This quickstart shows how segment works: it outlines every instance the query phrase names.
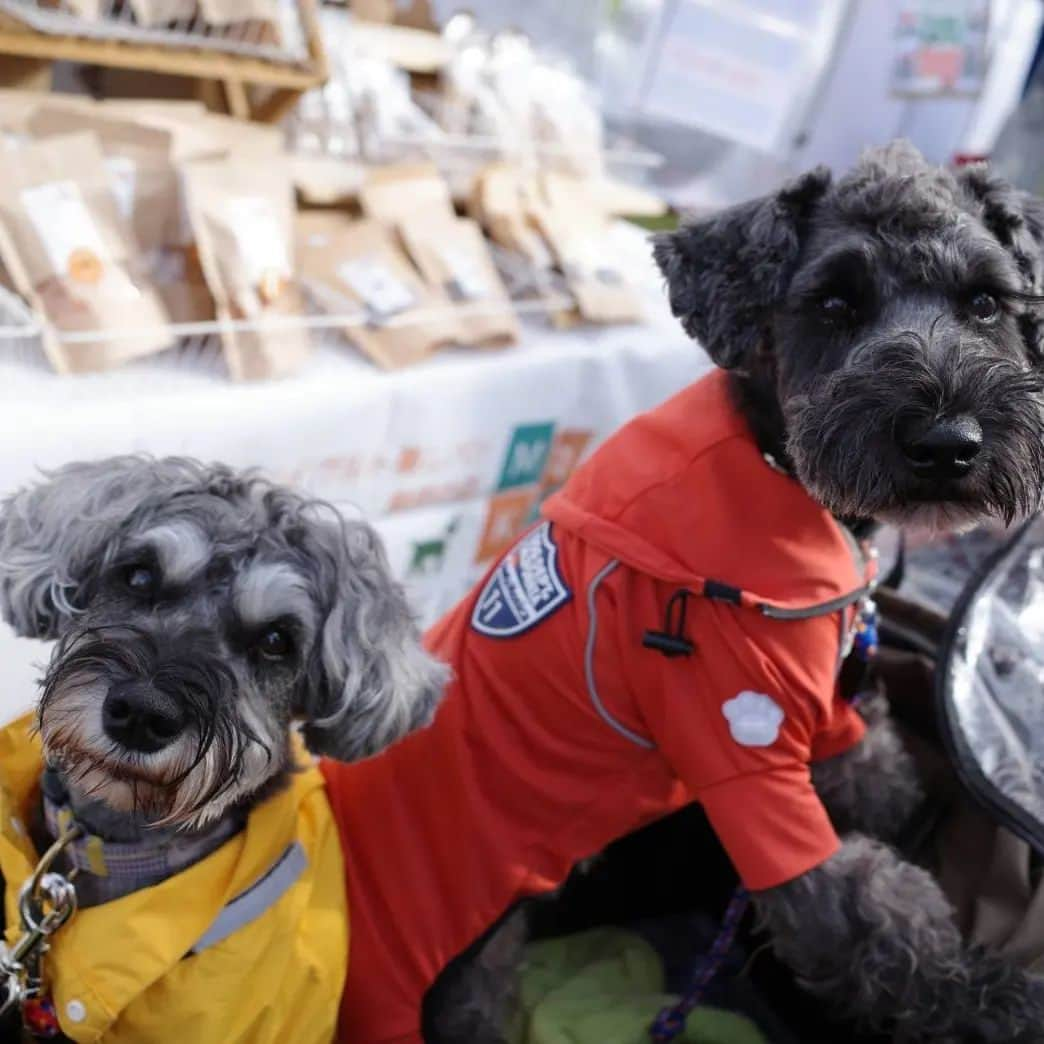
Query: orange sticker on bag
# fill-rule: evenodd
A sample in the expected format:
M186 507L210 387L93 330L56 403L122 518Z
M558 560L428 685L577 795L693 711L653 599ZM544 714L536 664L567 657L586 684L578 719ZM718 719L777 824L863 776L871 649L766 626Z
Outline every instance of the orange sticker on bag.
M95 285L100 282L104 273L104 265L100 257L93 251L88 248L77 248L70 253L67 265L67 271L70 279L78 283Z

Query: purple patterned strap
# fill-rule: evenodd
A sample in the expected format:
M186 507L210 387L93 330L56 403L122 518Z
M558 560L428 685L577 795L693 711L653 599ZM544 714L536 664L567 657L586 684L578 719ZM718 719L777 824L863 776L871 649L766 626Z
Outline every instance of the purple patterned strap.
M718 973L734 943L739 928L750 901L749 893L742 887L737 887L730 899L717 934L710 948L698 963L687 989L675 1004L661 1010L650 1028L650 1039L658 1044L671 1041L684 1030L687 1017L701 1003L708 988Z
M180 835L155 844L148 841L128 843L107 842L95 835L84 832L66 847L64 854L70 864L84 874L90 874L96 887L92 889L83 887L86 882L81 878L77 886L78 893L97 894L96 901L108 901L160 882L187 868L211 853L239 830L241 823L236 816L226 816L203 833ZM43 803L45 820L49 833L56 838L74 821L71 809L64 805L58 805L45 795Z

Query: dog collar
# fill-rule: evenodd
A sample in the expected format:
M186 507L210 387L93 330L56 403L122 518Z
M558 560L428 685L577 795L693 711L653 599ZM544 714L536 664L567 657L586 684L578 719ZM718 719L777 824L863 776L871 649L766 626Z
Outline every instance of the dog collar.
M244 824L239 815L224 816L204 832L165 839L162 843L142 842L111 842L87 831L78 823L68 804L52 799L45 783L43 798L43 812L48 833L53 837L61 836L69 826L79 825L81 832L65 849L63 855L67 866L78 871L75 884L79 906L87 907L115 900L136 891L155 885L200 861L237 833Z

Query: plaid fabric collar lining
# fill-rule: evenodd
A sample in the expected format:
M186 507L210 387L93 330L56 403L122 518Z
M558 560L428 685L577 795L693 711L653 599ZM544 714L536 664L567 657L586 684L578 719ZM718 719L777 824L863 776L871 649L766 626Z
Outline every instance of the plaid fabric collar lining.
M108 842L96 835L84 833L64 850L67 863L78 870L76 888L79 905L86 907L114 900L138 890L155 885L185 869L207 856L242 828L243 820L239 815L225 815L203 833L180 835L157 844L146 841L127 843ZM56 837L75 820L70 807L55 802L45 793L43 799L44 817L49 835Z

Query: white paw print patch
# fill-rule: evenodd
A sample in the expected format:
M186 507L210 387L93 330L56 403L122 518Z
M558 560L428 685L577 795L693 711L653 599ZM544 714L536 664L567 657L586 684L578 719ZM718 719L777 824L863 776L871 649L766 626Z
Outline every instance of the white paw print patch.
M785 715L778 703L767 695L751 691L744 691L722 704L722 711L728 722L732 737L739 745L751 747L766 747L774 743L778 737Z

